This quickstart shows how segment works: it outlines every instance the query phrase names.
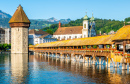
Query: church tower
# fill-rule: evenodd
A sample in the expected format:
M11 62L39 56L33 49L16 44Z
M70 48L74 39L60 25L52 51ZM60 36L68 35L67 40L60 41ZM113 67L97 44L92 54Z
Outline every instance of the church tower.
M30 25L30 22L23 9L21 6L20 4L12 17L9 22L11 29L11 53L28 53L28 29Z
M89 28L89 24L88 17L86 14L83 19L83 25L82 34L82 38L88 37L89 31L88 33Z
M95 23L95 17L94 19L93 14L92 12L92 16L90 20L90 27L91 25L90 30L89 37L93 37L96 36Z

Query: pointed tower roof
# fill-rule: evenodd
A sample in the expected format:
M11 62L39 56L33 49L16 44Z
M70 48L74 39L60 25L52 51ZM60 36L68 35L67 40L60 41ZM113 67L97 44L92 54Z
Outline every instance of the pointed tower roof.
M83 20L88 20L87 11L86 14L83 18Z
M90 20L93 21L95 21L95 17L94 19L93 14L92 12L92 16Z
M9 22L10 23L30 23L30 22L23 9L21 5L20 4L17 8L17 9L12 17Z

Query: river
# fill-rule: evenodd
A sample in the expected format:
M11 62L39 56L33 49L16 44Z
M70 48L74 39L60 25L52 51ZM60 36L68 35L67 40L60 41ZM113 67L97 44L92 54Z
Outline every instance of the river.
M89 84L104 83L104 84L108 83L122 84L126 84L130 83L130 71L128 70L123 70L119 68L113 68L115 67L108 68L104 65L92 65L88 63L82 63L69 60L62 59L51 57L38 56L23 54L17 54L3 53L1 54L0 55L0 83L19 83L34 84L38 83L47 84Z

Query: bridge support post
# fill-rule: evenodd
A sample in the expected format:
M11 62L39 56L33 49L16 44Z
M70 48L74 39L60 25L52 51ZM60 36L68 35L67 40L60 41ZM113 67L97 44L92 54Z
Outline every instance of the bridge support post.
M60 56L61 60L62 59L64 58L64 54L61 53Z
M85 61L85 57L83 55L83 64Z
M46 51L44 54L45 58L46 56Z
M77 55L75 55L75 59L77 63Z
M66 59L69 59L69 54L66 54Z
M91 57L89 57L89 61L88 61L90 65L91 63Z
M111 58L108 58L108 65L107 63L108 67L109 69L110 67Z
M125 63L122 63L122 70L128 69L127 68Z
M55 57L57 58L57 53L55 53Z
M72 62L74 59L74 54L73 53L69 54L71 55L71 58L70 58Z
M93 65L95 65L96 59L94 55L93 58Z
M101 57L99 57L99 63L97 64L101 65Z
M115 62L114 68L117 68L117 62Z
M48 58L50 54L48 52Z
M108 59L109 58L105 57L105 64L107 68L108 63Z

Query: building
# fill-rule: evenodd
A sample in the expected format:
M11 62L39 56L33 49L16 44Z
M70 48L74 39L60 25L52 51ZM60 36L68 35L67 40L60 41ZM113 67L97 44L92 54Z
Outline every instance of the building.
M5 42L5 30L2 28L0 28L0 44L6 43Z
M59 27L53 35L53 37L58 39L59 40L64 40L78 38L92 37L96 36L95 25L95 20L93 16L93 13L92 16L90 20L90 21L89 23L89 19L87 15L84 16L83 21L83 26L79 26L65 27L60 27L61 23L59 21Z
M5 43L10 44L11 42L11 33L10 28L0 28L0 44L4 44Z
M117 33L113 31L115 30L111 30L108 34L108 35L113 34Z
M33 29L29 31L29 44L36 45L37 44L49 42L57 41L57 39L56 38L52 38L54 37L46 32L39 29Z
M23 9L21 5L20 4L12 17L9 22L11 29L11 53L14 54L28 54L28 29L30 25L30 22Z
M9 28L5 28L5 43L10 44L11 42L11 29Z

